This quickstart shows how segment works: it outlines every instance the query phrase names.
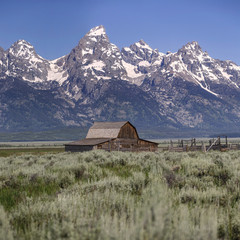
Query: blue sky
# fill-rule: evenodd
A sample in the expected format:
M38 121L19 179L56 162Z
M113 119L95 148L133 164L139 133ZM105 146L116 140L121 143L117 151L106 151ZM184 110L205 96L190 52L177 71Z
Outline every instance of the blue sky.
M6 49L10 47L12 43L20 39L24 39L30 42L35 48L38 54L47 59L54 59L69 53L72 48L76 46L79 40L93 27L100 25L104 26L111 42L115 44L120 48L131 45L141 39L148 43L152 48L156 48L163 53L170 51L174 52L187 43L193 41L198 41L203 50L208 52L211 57L217 58L223 60L232 60L240 66L240 0L144 0L65 0L1 0L0 28L1 30L0 39L0 46Z

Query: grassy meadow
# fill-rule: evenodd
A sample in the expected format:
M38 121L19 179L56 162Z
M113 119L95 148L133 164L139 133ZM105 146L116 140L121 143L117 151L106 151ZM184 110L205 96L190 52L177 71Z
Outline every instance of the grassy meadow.
M46 152L13 154L0 157L0 239L8 240L13 239L127 239L145 239L240 239L240 151L200 153L202 152L188 152L180 153L166 152L150 153L146 152L138 153L133 153L94 151L82 153Z

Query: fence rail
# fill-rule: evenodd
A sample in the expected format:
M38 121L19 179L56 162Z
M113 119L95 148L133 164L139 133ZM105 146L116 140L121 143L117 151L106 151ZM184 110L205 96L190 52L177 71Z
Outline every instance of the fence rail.
M170 140L168 142L164 141L164 143L160 143L159 146L159 150L162 151L182 152L195 151L201 151L206 152L212 150L226 151L229 150L240 150L240 143L230 143L227 138L226 136L222 136L215 139L206 140L208 139L206 139L197 141L195 138L191 139L177 140L174 141Z

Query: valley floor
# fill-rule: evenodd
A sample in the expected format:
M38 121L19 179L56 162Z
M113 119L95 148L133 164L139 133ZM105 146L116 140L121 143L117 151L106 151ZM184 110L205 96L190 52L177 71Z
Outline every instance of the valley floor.
M14 154L0 159L0 239L14 239L146 239L240 239L240 151L199 153L191 152L178 153L168 152L146 153L148 152L134 153L93 151L84 153L48 152Z

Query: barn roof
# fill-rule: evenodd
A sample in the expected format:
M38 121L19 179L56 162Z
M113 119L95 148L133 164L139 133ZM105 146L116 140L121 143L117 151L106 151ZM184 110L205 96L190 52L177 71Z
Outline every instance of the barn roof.
M110 138L91 138L87 139L83 139L78 141L71 142L67 144L64 145L79 145L92 146L106 142L110 140Z
M117 129L115 128L119 129L129 121L121 121L119 122L94 122L93 127L92 125L91 129L110 129L108 128Z
M90 128L86 137L86 139L93 138L117 138L117 137L122 126L123 126L127 123L130 123L127 121L124 121L120 122L94 122L93 126Z

